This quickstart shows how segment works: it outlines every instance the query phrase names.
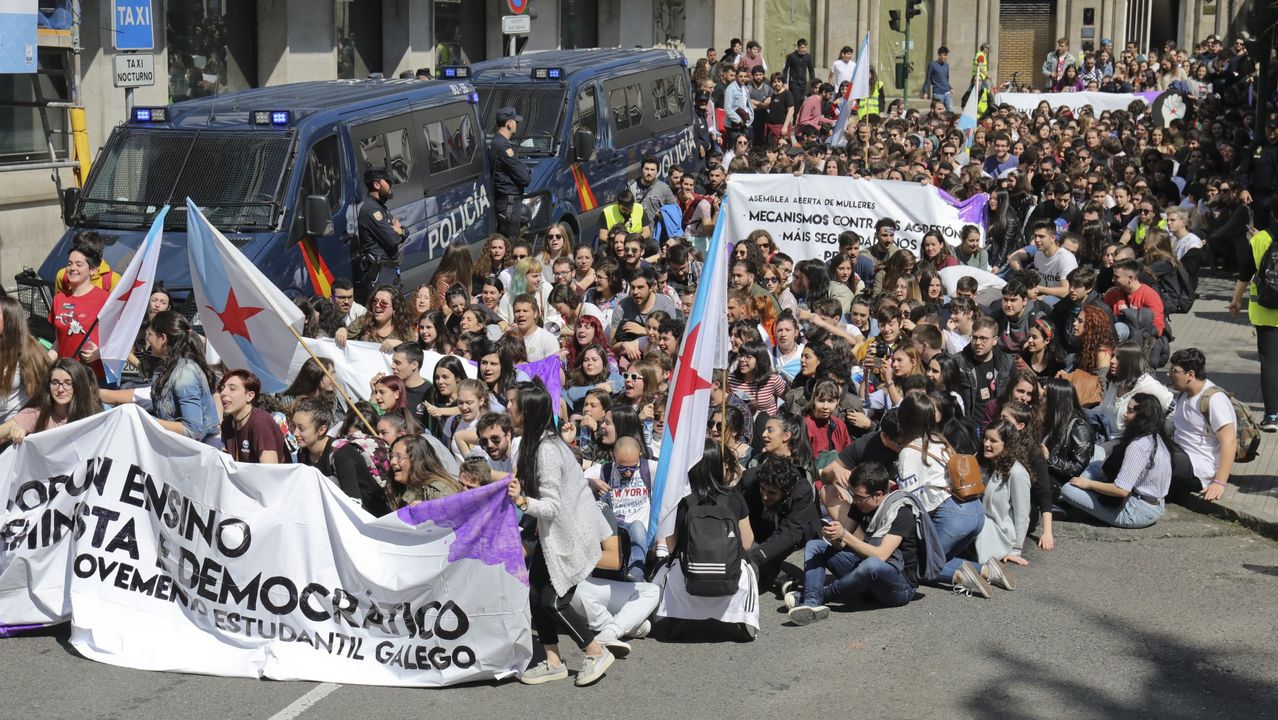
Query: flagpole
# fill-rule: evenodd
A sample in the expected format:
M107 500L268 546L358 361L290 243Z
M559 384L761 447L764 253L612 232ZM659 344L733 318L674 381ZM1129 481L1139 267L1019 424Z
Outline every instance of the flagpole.
M291 324L287 326L299 343L308 353L313 361L317 364L323 373L333 385L342 398L346 401L348 407L353 410L368 432L373 437L377 436L376 430L359 409L357 405L348 395L329 369L311 349L297 330Z

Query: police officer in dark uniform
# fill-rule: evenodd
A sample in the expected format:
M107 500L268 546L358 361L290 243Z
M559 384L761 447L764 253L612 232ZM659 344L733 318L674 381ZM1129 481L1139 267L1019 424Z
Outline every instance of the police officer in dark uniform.
M356 277L356 301L365 304L376 288L382 285L398 285L399 279L398 259L400 246L406 234L398 219L387 209L386 202L394 196L388 172L383 168L370 168L365 173L364 179L369 197L361 204L358 216L358 229L359 247L353 258Z
M511 140L522 119L513 107L502 107L497 112L497 127L489 147L490 165L492 169L497 220L497 231L508 238L514 238L518 235L520 222L521 198L525 188L531 180L530 171L519 161L516 149Z

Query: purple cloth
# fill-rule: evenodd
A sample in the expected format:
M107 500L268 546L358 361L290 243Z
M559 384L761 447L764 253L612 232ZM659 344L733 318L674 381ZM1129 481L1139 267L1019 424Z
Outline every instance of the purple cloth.
M524 363L516 366L517 370L522 370L531 377L540 378L551 398L556 400L560 398L563 384L562 369L562 360L557 352L537 362Z
M0 625L0 638L7 638L26 631L42 629L46 625L34 624L28 625Z
M959 219L966 223L976 225L984 231L988 226L988 193L978 193L967 199L961 201L938 187L936 191L940 198L958 210Z
M478 560L487 565L503 565L507 571L525 585L529 585L528 576L515 508L506 495L506 482L498 482L436 500L424 502L399 509L396 515L407 525L416 525L429 521L438 526L452 529L456 537L450 547L448 559L449 563L464 559Z

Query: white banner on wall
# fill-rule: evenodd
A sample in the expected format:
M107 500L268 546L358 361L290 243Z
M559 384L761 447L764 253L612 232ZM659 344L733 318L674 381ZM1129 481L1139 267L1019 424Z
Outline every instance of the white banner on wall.
M228 676L406 686L436 686L512 676L526 667L532 654L527 579L514 509L501 482L374 519L313 468L296 465L260 465L232 462L227 455L167 431L135 406L125 406L36 436L0 455L0 494L6 502L0 520L0 625L72 623L71 644L87 658L127 667Z
M733 242L740 242L752 231L762 229L769 232L780 249L796 261L813 258L824 260L838 252L838 235L849 229L861 236L863 252L874 242L874 226L882 218L891 218L898 223L896 244L918 254L922 236L929 230L938 230L950 245L958 245L963 225L974 224L984 232L983 221L986 196L982 194L964 204L948 199L934 186L903 182L817 175L765 174L736 174L728 182L726 231Z
M995 95L994 105L1008 104L1022 112L1031 113L1042 103L1046 102L1054 112L1058 107L1067 107L1074 111L1084 106L1091 106L1096 115L1106 111L1127 110L1133 101L1142 101L1148 106L1159 93L1155 92L1135 94L1128 93L1080 92L1065 92L1061 93L999 93Z

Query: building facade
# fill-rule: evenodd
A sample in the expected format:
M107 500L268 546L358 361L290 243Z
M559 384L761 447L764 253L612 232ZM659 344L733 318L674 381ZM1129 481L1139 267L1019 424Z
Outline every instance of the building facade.
M1037 82L1038 68L1058 37L1069 37L1072 49L1096 47L1107 37L1119 48L1132 39L1143 49L1170 40L1189 42L1237 27L1246 10L1244 0L924 0L923 15L913 20L908 50L904 35L889 28L889 12L904 11L905 0L526 0L524 12L530 17L531 33L515 38L515 52L609 46L656 46L683 50L690 58L701 57L709 46L724 50L732 38L760 41L769 69L780 70L798 38L808 39L821 80L844 44L856 48L866 33L888 97L902 95L895 71L904 54L914 65L909 92L917 97L924 69L939 45L950 47L951 79L959 95L970 81L971 62L981 43L991 44L991 72L1000 82L1019 72L1022 80ZM500 57L511 52L510 40L501 34L501 21L517 0L154 0L156 84L135 90L134 104L150 106L259 86L380 74L393 77L401 72ZM41 33L37 76L0 75L0 170L71 159L70 119L62 103L83 106L91 155L126 116L125 91L113 88L112 0L78 0L78 20L69 34ZM12 287L14 275L27 266L38 266L63 230L57 188L75 185L71 168L0 171L0 285Z

